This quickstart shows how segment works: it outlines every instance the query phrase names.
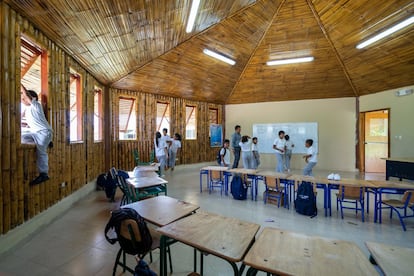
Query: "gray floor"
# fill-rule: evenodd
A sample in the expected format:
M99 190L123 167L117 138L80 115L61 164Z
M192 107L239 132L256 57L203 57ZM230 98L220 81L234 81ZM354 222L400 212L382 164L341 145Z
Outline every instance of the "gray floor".
M117 193L117 203L109 203L101 190L92 193L74 205L71 210L48 226L40 230L27 241L0 257L0 275L111 275L114 260L119 245L110 245L104 238L104 228L110 215L110 211L118 207L121 194ZM274 205L264 204L261 196L264 190L263 183L259 188L259 199L255 202L250 200L240 201L233 200L231 197L221 196L219 190L210 194L205 189L205 178L203 194L199 192L199 169L202 165L178 166L174 172L168 171L165 176L169 182L167 195L200 205L202 210L257 223L267 227L276 227L308 234L353 241L358 245L368 258L369 254L364 244L365 241L374 241L408 247L414 247L414 220L407 220L407 232L403 232L398 219L388 220L388 211L383 214L383 224L377 224L373 222L373 208L366 217L366 221L362 224L360 215L356 216L353 210L345 211L345 216L342 221L334 206L331 217L325 217L323 213L322 199L323 193L318 193L318 216L312 219L298 214L292 209L278 208ZM188 275L192 268L192 249L184 245L177 243L172 246L174 275ZM205 275L232 275L232 270L227 263L213 256L206 256L205 261ZM348 177L378 179L384 179L384 175L379 174L361 175L357 173L342 173L341 177ZM155 252L152 267L158 271L158 252ZM327 176L329 172L315 171L316 175ZM132 257L129 262L134 265ZM118 275L122 274L118 267Z

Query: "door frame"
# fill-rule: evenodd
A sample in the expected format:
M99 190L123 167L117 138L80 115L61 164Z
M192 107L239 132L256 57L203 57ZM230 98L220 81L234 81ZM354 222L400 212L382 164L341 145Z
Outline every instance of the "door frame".
M391 150L390 144L391 136L390 138L391 132L390 133L391 127L391 109L389 108L380 108L382 109L369 110L361 112L359 112L358 119L358 138L357 149L358 147L356 159L357 168L358 168L360 172L365 172L365 130L366 132L365 125L366 113L381 111L388 111L388 134L387 132L388 138L388 157L392 156L391 155L390 149Z

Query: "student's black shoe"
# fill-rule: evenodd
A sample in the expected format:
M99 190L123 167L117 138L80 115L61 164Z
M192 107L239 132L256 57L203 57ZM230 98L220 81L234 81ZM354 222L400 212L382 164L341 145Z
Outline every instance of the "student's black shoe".
M45 173L40 173L39 176L32 180L30 183L31 187L33 185L36 185L48 180L49 180L49 176Z
M49 148L53 148L53 146L54 146L52 141L51 141L48 146Z

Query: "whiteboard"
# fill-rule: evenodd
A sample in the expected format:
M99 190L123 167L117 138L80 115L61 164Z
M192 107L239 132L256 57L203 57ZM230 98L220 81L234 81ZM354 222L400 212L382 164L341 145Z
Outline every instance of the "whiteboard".
M258 146L259 152L264 153L275 153L275 150L273 150L273 143L276 138L278 138L278 132L282 130L290 137L290 141L295 145L292 152L294 154L303 154L307 152L305 145L305 141L308 139L314 139L313 147L318 153L318 123L314 122L304 122L302 123L281 123L259 124L253 124L253 137L258 137Z

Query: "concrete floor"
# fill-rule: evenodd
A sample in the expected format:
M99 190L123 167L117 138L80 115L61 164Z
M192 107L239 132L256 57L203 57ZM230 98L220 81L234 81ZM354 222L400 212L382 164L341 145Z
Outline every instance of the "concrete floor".
M95 191L78 202L67 212L48 226L41 229L27 240L0 257L0 276L11 275L111 275L116 253L119 249L118 244L112 245L105 240L104 233L104 228L110 216L110 211L118 208L121 194L118 189L115 203L108 202L103 191ZM408 247L414 247L414 220L407 220L407 232L403 231L396 217L391 222L388 217L388 211L384 212L382 224L373 223L373 207L366 217L366 222L361 222L360 213L357 217L354 211L346 209L343 221L336 210L334 202L331 217L325 217L323 213L323 192L318 193L318 216L312 219L298 214L292 209L278 208L274 205L263 203L262 196L264 189L264 185L260 183L258 201L236 201L231 197L221 196L219 191L214 191L211 195L205 189L205 181L203 194L199 192L199 169L207 164L178 166L174 172L166 171L166 178L169 182L167 195L199 205L203 211L221 214L260 224L267 227L275 227L308 234L352 241L356 243L368 258L369 254L364 244L365 241L374 241ZM192 271L193 249L181 244L177 243L172 246L172 255L174 271L173 275L187 275ZM205 275L231 275L232 271L229 263L210 255L204 258L204 269ZM384 179L384 175L378 174L360 175L356 173L341 173L341 177L356 178ZM158 271L159 252L155 250L154 257L153 269ZM331 172L315 171L315 175L326 176ZM135 264L135 259L129 258L131 265ZM119 267L117 275L123 275Z

